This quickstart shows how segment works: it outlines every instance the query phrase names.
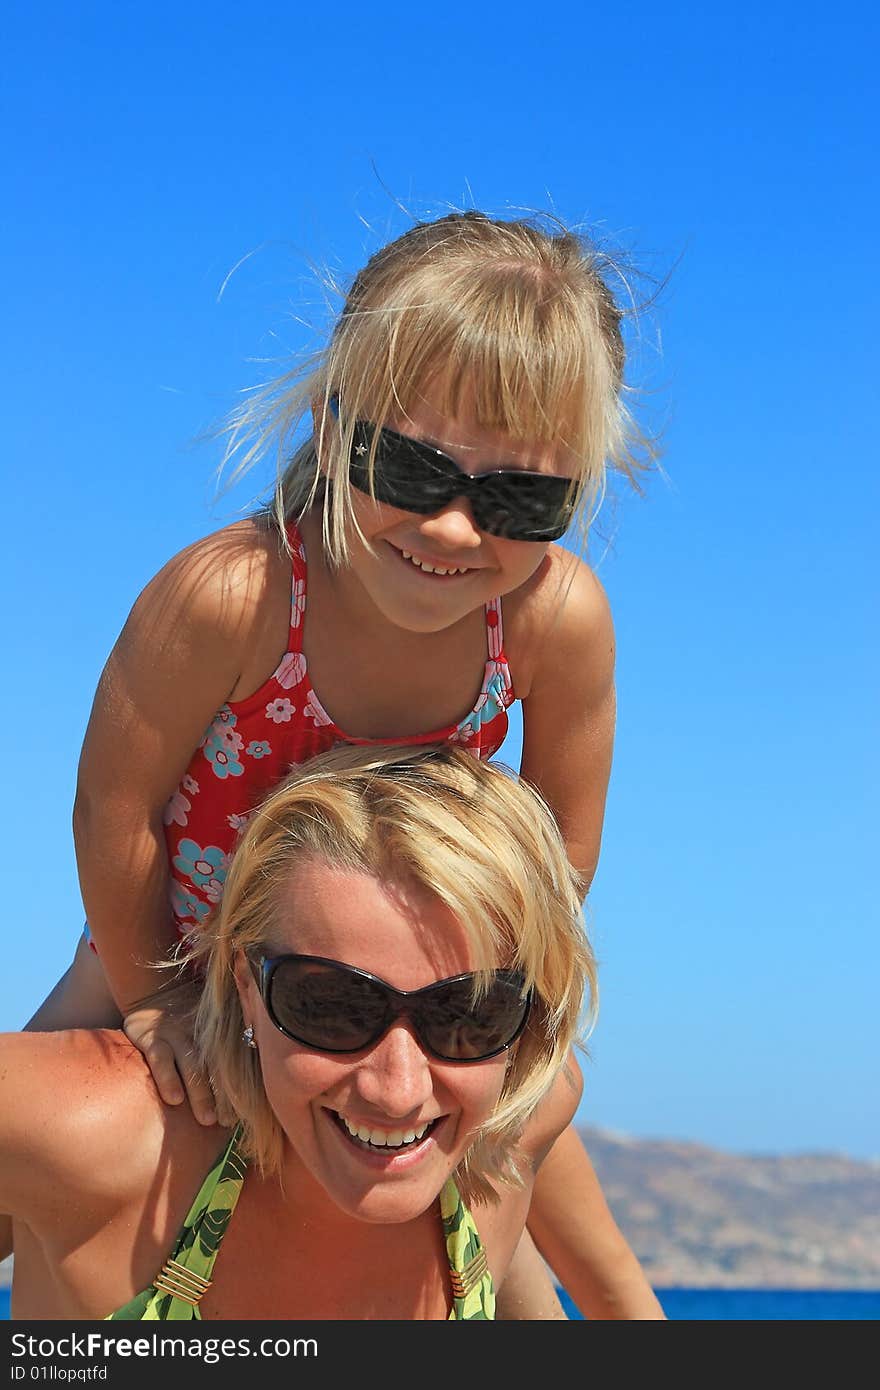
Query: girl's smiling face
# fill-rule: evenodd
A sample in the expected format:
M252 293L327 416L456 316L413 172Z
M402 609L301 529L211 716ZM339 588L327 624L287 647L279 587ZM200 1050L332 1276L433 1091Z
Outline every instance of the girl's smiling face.
M353 513L367 546L352 526L349 536L351 573L386 619L407 631L427 633L446 629L489 601L520 588L540 569L550 544L507 539L479 530L467 499L458 497L436 513L422 515L392 507L352 488L351 495ZM428 388L407 415L394 415L386 422L390 428L443 450L469 475L507 467L571 478L575 469L574 459L549 445L533 445L478 423L465 400L454 420L439 410L440 390Z
M477 1129L494 1111L504 1082L507 1053L469 1064L442 1062L425 1053L406 1019L398 1019L374 1045L352 1055L316 1051L289 1040L271 1023L248 965L240 956L235 969L245 1019L254 1029L267 1097L286 1136L285 1182L313 1181L313 1200L330 1200L338 1210L363 1221L405 1222L427 1210L464 1155ZM300 953L340 961L377 975L399 990L414 990L475 968L463 925L438 899L405 876L382 882L368 872L337 867L313 857L299 861L279 887L276 930L265 944L266 954Z

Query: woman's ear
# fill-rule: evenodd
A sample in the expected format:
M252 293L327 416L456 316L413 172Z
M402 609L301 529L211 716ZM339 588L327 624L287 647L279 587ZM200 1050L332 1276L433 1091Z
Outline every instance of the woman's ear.
M233 971L241 1009L245 1024L249 1024L254 1014L254 995L256 991L256 985L251 968L245 953L241 950L236 950L233 965Z

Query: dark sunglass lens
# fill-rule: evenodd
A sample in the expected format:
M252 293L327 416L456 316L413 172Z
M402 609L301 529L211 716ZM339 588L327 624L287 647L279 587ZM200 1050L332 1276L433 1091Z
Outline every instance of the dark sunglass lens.
M483 529L502 538L541 541L557 539L563 534L571 517L571 508L568 503L569 480L552 476L511 472L490 474L474 490L472 502L476 523Z
M488 1057L502 1050L517 1036L528 1011L528 998L523 996L521 977L512 976L495 976L487 992L475 994L472 980L455 981L427 992L419 1002L420 1006L418 1021L424 1042L439 1056L449 1060L467 1061Z
M282 1029L298 1040L317 1048L332 1051L355 1051L369 1044L380 1030L386 1014L387 1004L382 992L362 977L319 962L282 961L275 968L271 977L268 1000L269 1010Z
M454 494L447 469L433 449L390 430L384 429L378 432L371 490L378 501L409 511L426 514L445 506ZM350 483L359 490L367 493L371 491L369 463L371 444L375 432L372 426L364 422L358 422L355 431L349 473Z
M393 431L383 430L379 435L376 454L375 477L375 492L403 509L427 513L447 505L454 495L457 471L432 448Z

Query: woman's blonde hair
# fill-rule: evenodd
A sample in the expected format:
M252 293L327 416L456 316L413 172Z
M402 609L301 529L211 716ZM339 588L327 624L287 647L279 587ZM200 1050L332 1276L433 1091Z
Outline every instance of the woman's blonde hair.
M256 390L229 419L227 458L236 460L235 476L277 443L279 459L290 458L279 474L273 510L281 530L315 504L322 504L324 541L330 558L339 565L348 559L347 535L356 527L347 472L356 421L365 419L380 427L410 414L429 385L438 393L437 408L455 418L464 399L480 425L538 445L560 446L575 462L570 501L575 504L573 521L583 540L605 488L607 467L624 473L634 485L656 452L625 407L623 315L610 285L618 267L595 244L553 222L548 230L539 219L495 220L474 210L419 223L374 254L355 278L326 350L307 364ZM316 432L289 457L294 433L311 409ZM369 462L372 470L376 444L374 436Z
M248 822L234 854L220 907L196 933L188 958L205 967L205 982L196 1020L196 1040L214 1087L221 1122L243 1121L245 1150L269 1173L279 1172L284 1136L265 1095L258 1053L242 1044L243 1016L234 975L236 955L276 938L280 888L300 860L313 855L334 866L360 870L389 881L410 877L450 909L465 928L478 972L500 966L521 969L535 997L527 1028L512 1048L500 1100L458 1169L457 1178L465 1198L492 1196L492 1180L518 1181L515 1143L525 1121L552 1084L596 1001L595 965L581 916L580 882L571 867L553 817L537 793L507 772L449 745L431 749L339 747L304 764L273 791Z

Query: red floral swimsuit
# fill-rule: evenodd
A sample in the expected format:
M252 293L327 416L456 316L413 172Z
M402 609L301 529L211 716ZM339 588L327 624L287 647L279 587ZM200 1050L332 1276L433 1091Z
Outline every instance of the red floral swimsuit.
M228 862L239 832L264 794L287 774L291 767L341 742L356 744L425 744L449 741L465 747L484 760L496 752L508 731L507 709L514 699L511 674L504 654L501 603L497 598L486 605L488 655L481 691L473 710L458 723L437 731L395 740L354 739L337 726L322 705L310 683L302 647L306 603L307 571L305 550L297 529L291 526L288 535L292 553L292 598L288 648L273 675L253 694L240 701L224 704L210 723L163 815L171 876L171 902L178 928L182 933L203 919L222 895Z

